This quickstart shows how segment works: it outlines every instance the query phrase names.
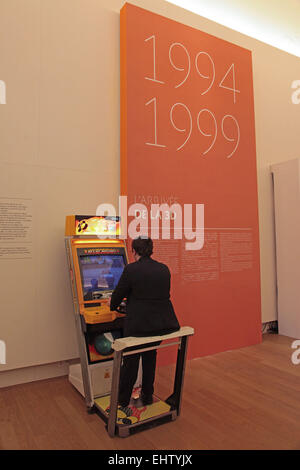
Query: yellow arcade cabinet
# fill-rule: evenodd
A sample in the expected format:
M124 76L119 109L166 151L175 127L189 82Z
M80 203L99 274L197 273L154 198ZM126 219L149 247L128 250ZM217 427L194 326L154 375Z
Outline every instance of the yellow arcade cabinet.
M109 300L128 260L125 242L119 239L120 231L120 217L102 216L67 216L66 221L65 243L71 282L76 328L79 347L80 365L75 365L77 372L73 374L71 382L84 395L88 411L97 413L106 423L106 428L110 436L126 437L137 431L176 419L180 412L188 339L194 332L193 328L185 327L174 333L162 336L141 338L123 337L124 320L126 309L125 303L116 311L110 312ZM146 350L157 349L177 345L177 358L173 392L165 401L154 396L152 404L144 406L139 397L138 391L132 395L131 405L125 409L118 409L118 394L120 371L123 356L137 353ZM138 375L136 387L139 385L141 370ZM153 346L157 341L163 344Z
M128 261L128 257L125 242L119 239L120 229L120 218L109 216L93 216L73 215L66 217L65 242L72 292L76 329L79 347L80 365L70 366L69 380L85 397L87 407L89 411L93 411L94 398L110 391L111 383L113 350L112 345L115 339L122 337L123 325L125 313L125 303L117 311L111 312L109 302L112 292L117 284L124 268Z

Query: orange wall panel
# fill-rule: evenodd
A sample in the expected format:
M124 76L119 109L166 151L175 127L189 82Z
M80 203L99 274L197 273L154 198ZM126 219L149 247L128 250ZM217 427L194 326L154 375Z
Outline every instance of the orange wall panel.
M128 196L128 203L142 203L150 208L151 203L205 204L205 240L203 248L197 251L185 251L185 240L154 240L154 257L169 265L172 275L172 299L181 324L193 326L196 332L190 347L190 358L258 343L261 339L261 322L258 213L252 60L250 51L195 29L126 3L121 12L121 193ZM166 351L163 362L169 361Z

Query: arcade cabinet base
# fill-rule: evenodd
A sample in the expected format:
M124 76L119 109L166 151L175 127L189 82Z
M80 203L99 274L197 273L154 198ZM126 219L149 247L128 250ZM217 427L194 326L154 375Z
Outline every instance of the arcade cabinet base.
M116 434L120 437L127 437L135 432L170 421L175 420L177 416L176 410L171 410L171 406L153 395L153 403L150 405L144 406L140 400L135 400L131 399L129 406L122 409L118 408L116 426ZM110 395L107 395L102 397L95 399L94 404L98 413L107 424L109 415Z

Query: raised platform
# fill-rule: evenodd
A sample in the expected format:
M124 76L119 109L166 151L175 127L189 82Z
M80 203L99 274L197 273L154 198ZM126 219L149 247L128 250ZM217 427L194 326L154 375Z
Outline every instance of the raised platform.
M131 399L129 406L123 409L118 408L117 413L116 426L117 434L121 437L126 437L134 432L136 427L139 426L139 431L141 425L148 427L161 424L167 421L175 420L177 416L176 410L171 410L171 407L165 402L154 396L154 400L152 404L146 406L142 404L140 399L136 400ZM102 418L106 422L108 421L110 408L110 394L96 399L95 398L94 405Z

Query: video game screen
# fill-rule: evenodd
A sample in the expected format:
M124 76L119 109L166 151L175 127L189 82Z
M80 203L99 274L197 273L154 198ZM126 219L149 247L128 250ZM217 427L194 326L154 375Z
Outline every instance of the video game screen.
M115 255L110 254L108 255L84 255L79 257L81 271L83 291L83 296L86 301L98 299L105 296L105 291L110 291L114 290L122 274L125 265L123 256L119 254Z

